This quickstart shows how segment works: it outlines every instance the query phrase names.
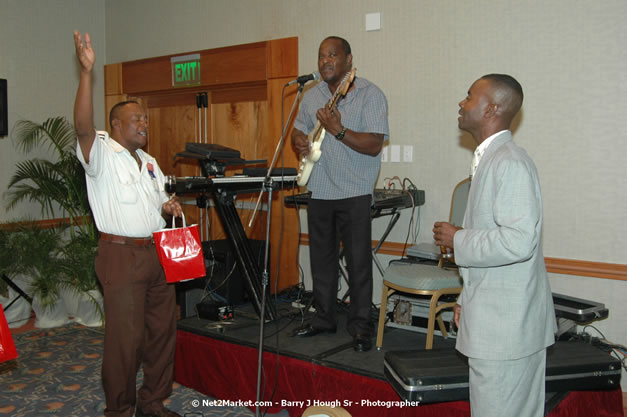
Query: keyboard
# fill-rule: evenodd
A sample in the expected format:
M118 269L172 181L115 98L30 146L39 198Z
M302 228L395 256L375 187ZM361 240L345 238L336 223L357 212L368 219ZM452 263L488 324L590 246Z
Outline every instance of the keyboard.
M377 210L382 209L401 208L408 208L414 206L422 206L425 202L425 195L424 190L419 190L415 189L409 190L403 190L376 188L373 193L373 204L372 208ZM310 192L297 194L285 197L285 204L292 205L307 205L311 196Z

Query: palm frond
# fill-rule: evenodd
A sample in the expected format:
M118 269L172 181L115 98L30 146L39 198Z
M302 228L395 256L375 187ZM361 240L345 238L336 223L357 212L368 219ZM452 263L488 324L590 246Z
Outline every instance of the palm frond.
M55 150L58 158L62 158L64 154L73 152L76 138L75 132L71 124L63 117L56 117L48 119L41 124L26 120L21 120L16 123L13 131L12 136L17 145L23 152L27 153L44 144L51 150Z
M56 202L64 211L68 211L66 203L68 192L66 184L54 163L45 160L37 159L31 160L23 161L16 164L16 171L9 181L8 191L4 194L7 201L7 208L12 209L19 203L23 201L38 202L42 207L42 214L53 216Z

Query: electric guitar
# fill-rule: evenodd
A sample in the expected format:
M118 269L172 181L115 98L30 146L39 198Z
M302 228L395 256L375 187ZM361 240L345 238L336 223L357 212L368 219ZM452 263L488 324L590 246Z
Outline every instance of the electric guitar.
M310 150L308 154L304 155L301 160L299 166L299 171L297 177L297 184L304 187L308 182L315 163L321 158L321 145L326 134L326 130L321 125L318 119L315 126L308 136L309 146ZM332 97L326 105L329 110L333 108L341 96L345 96L355 76L356 68L347 73Z

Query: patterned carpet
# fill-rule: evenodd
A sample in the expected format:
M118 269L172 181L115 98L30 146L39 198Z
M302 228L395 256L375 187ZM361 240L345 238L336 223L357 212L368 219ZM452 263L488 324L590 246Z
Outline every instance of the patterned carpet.
M4 369L0 375L0 416L20 417L25 416L91 417L102 416L105 405L100 376L104 334L101 328L89 328L75 324L52 329L38 329L15 335L14 339L19 356L16 367L11 370ZM174 382L173 393L165 405L183 416L196 417L224 416L235 417L254 416L253 412L243 407L207 406L193 407L195 401L209 401L213 399ZM138 388L142 379L141 370L138 380ZM285 411L275 416L288 415Z

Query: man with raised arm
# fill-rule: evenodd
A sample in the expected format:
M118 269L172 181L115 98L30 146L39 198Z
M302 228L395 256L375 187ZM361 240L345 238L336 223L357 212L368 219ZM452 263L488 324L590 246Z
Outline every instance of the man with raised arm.
M74 122L78 138L77 155L85 170L89 202L100 234L95 265L97 275L104 292L105 336L102 374L106 403L105 416L146 416L171 417L180 415L165 408L162 402L171 395L176 332L175 295L174 287L167 284L152 238L152 232L165 227L165 217L182 215L182 208L175 198L169 200L164 189L164 176L155 159L141 149L147 144L147 115L139 103L131 101L116 104L111 110L109 119L111 134L94 129L92 84L95 55L89 34L85 33L84 42L79 31L74 31L76 55L80 64L80 79L74 109ZM136 393L136 375L141 365L144 371L143 384Z

